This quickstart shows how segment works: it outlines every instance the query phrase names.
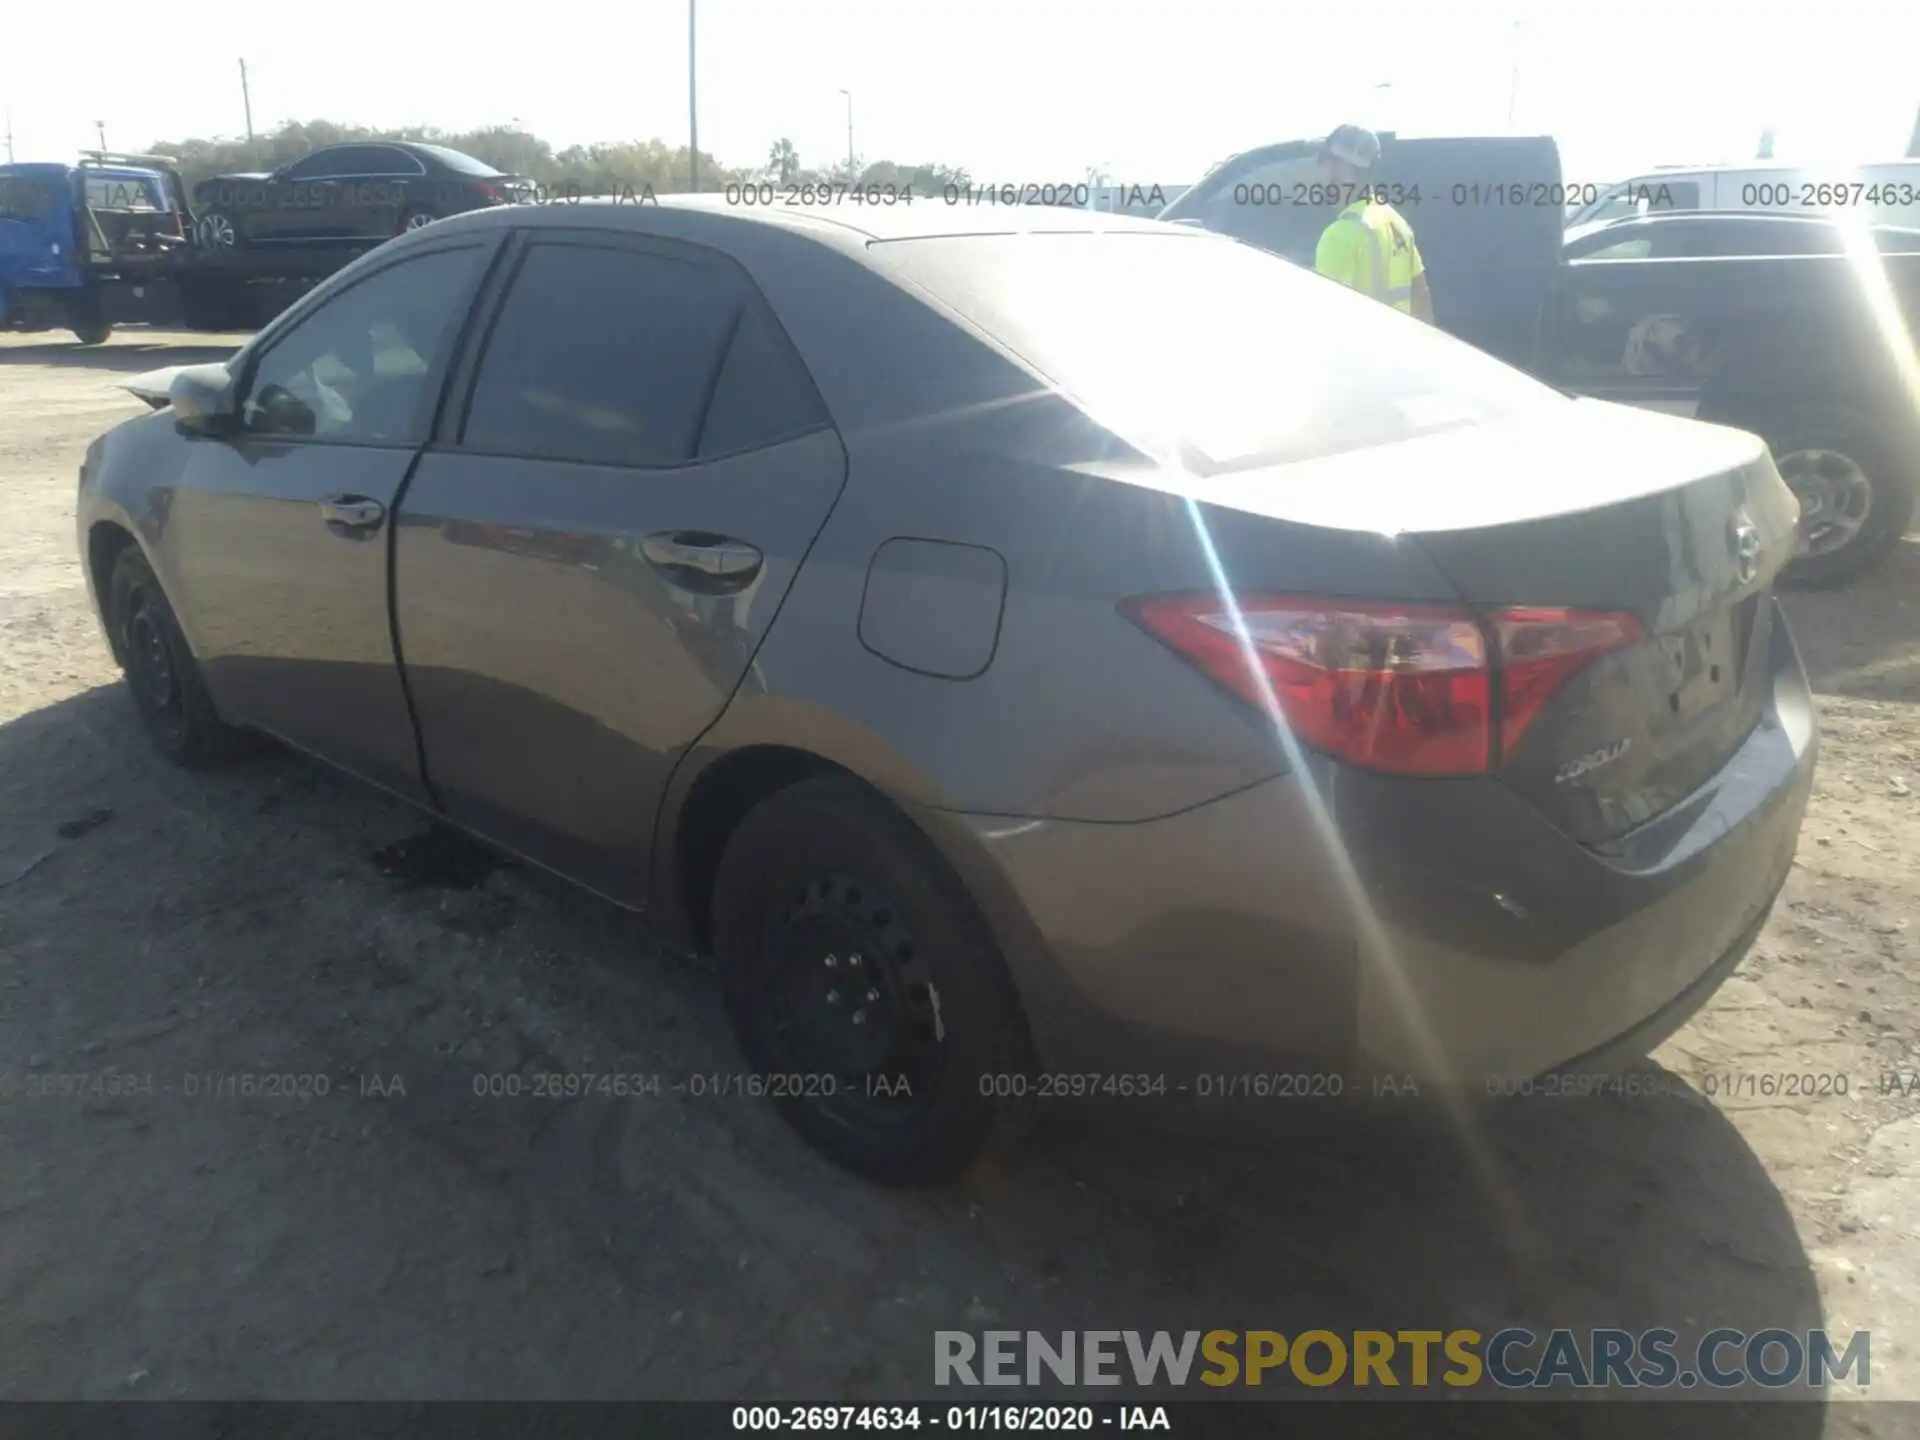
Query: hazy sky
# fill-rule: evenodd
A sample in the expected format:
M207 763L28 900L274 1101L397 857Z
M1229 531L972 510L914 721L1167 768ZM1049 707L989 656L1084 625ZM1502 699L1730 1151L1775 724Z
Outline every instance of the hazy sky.
M1775 126L1779 157L1854 161L1899 156L1920 100L1920 5L1908 0L1774 0L1742 6L1636 0L1301 4L1221 0L698 0L701 147L731 165L757 165L782 134L812 163L846 153L846 89L853 91L855 144L862 157L966 165L980 181L1078 180L1093 165L1124 181L1190 181L1221 156L1257 143L1315 134L1346 118L1411 134L1505 133L1516 58L1520 69L1514 129L1558 136L1569 181L1613 179L1653 163L1748 159L1763 126ZM682 145L688 127L687 0L545 0L537 6L448 5L399 0L171 7L111 0L76 7L14 0L0 33L0 99L9 107L16 159L63 159L95 142L95 119L115 149L191 135L245 133L236 61L248 59L256 130L293 118L462 127L515 120L556 143L657 137Z

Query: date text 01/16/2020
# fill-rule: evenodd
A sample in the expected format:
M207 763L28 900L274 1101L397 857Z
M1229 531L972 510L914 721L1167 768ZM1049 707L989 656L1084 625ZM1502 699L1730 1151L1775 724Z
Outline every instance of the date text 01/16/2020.
M1563 208L1588 204L1598 199L1604 187L1595 183L1557 182L1456 182L1444 187L1392 182L1348 183L1301 180L1235 183L1230 194L1231 203L1238 207L1336 209L1367 201L1408 209L1424 205L1463 208ZM1662 201L1650 192L1649 204L1659 209Z
M781 183L768 181L735 183L725 186L721 194L727 205L746 207L799 207L843 204L881 206L924 204L955 206L1035 206L1044 208L1117 209L1150 216L1170 202L1160 185L1114 183L1097 186L1089 182L980 182L957 180L923 189L910 184L816 181Z

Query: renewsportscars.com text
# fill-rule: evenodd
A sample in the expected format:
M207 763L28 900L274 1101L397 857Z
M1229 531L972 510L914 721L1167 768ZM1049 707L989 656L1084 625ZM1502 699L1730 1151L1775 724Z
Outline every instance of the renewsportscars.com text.
M1474 1330L1308 1330L1290 1336L1277 1331L1026 1331L935 1331L934 1379L939 1386L1172 1386L1471 1387L1554 1389L1828 1386L1841 1381L1865 1391L1870 1380L1870 1331L1850 1332L1840 1344L1825 1331L1715 1329L1684 1345L1675 1330L1555 1329L1543 1334L1511 1327L1486 1336Z

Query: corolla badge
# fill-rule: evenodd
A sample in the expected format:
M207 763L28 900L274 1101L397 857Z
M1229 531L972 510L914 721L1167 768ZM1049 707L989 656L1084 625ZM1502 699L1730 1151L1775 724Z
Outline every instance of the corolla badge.
M1554 779L1556 784L1567 784L1619 759L1630 747L1630 737L1623 737L1608 745L1568 761L1556 771Z
M1739 583L1743 585L1750 584L1757 578L1763 546L1759 531L1743 508L1735 513L1730 530L1730 545Z

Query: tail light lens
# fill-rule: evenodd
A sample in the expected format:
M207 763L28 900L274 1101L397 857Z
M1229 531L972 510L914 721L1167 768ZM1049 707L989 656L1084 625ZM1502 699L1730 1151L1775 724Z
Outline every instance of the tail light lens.
M492 182L476 181L469 184L470 191L479 199L488 204L507 204L507 196L503 187Z
M1639 640L1642 633L1638 620L1630 614L1586 612L1545 608L1520 608L1497 611L1489 618L1498 640L1502 666L1500 732L1503 753L1511 753L1546 703L1576 673L1604 653Z
M1265 712L1270 700L1298 740L1355 764L1398 774L1441 775L1484 773L1515 744L1548 700L1574 673L1608 650L1640 638L1634 616L1547 609L1509 609L1482 618L1461 607L1258 594L1239 601L1244 637L1227 605L1211 594L1145 597L1122 606L1129 617L1223 686Z

